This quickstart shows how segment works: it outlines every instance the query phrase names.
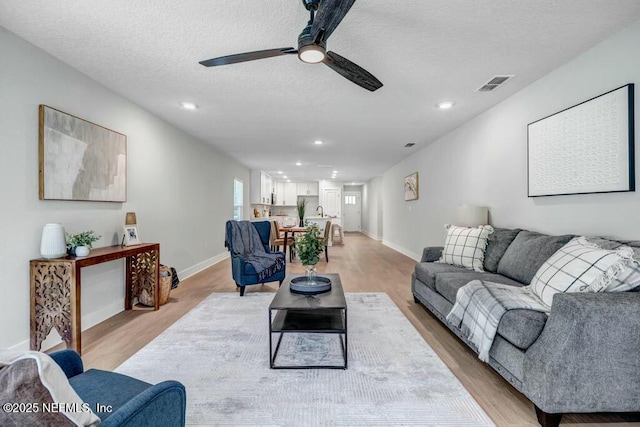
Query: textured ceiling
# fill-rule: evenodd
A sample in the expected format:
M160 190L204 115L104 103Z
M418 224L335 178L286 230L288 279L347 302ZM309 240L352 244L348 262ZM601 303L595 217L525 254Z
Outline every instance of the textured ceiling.
M418 1L358 0L330 39L327 47L365 68L384 83L384 88L372 93L358 87L325 66L301 63L294 55L205 69L197 62L212 57L255 50L293 46L309 15L299 0L194 0L176 1L144 0L0 0L0 24L23 38L192 135L215 146L247 166L272 171L282 170L294 179L328 179L331 170L339 170L339 180L362 182L382 173L396 163L524 87L640 17L640 0L422 0ZM513 74L517 76L493 93L475 93L476 89L496 74ZM195 112L182 111L177 105L182 101L193 101L201 107ZM435 105L443 100L453 100L457 105L449 111L436 110ZM409 141L417 144L411 150L403 147ZM326 142L321 146L312 145L316 138ZM317 168L317 164L332 165L331 169Z

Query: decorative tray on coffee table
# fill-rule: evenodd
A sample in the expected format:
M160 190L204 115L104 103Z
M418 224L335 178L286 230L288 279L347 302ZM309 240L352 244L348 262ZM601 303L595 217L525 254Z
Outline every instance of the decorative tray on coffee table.
M306 295L313 295L317 294L331 291L331 281L329 278L321 276L316 276L314 282L309 282L307 276L302 276L291 279L290 284L290 291L294 293Z

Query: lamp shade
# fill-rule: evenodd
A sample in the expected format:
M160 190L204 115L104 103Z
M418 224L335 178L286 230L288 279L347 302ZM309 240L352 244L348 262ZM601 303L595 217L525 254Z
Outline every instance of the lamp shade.
M40 251L42 257L49 259L54 258L58 258L66 256L67 251L65 230L61 224L46 224L43 228Z
M457 208L456 213L456 225L464 226L469 227L474 227L488 224L488 208L486 207L462 205Z
M137 223L136 215L135 212L127 212L126 214L125 221L125 225L136 225Z

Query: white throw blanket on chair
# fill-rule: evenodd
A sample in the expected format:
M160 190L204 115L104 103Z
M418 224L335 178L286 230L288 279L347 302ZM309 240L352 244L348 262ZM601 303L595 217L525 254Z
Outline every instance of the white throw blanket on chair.
M489 352L496 334L498 326L502 317L507 311L515 309L528 309L547 313L551 310L527 286L519 287L478 280L474 280L457 290L456 301L451 311L446 317L449 322L460 329L467 337L470 342L476 347L480 361L489 362Z

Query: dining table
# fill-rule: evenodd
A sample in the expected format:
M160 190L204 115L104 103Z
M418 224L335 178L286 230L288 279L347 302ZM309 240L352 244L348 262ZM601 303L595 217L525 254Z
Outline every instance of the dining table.
M295 243L295 232L306 232L306 227L295 226L285 227L283 226L279 228L279 232L284 232L284 251L286 256L287 245L289 233L290 233ZM291 263L294 258L294 252L293 247L289 247L289 257Z

